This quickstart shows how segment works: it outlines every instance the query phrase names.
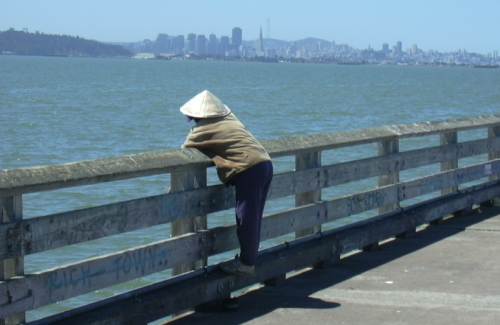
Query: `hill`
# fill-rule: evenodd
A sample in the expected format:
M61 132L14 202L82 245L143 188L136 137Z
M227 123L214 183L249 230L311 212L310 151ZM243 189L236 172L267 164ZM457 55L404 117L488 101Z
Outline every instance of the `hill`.
M268 38L263 38L264 46L267 49L272 49L285 48L289 46L293 42L276 39ZM258 39L254 40L244 41L243 42L244 45L250 47L257 47L257 45L259 41Z
M306 38L295 41L296 46L310 50L314 50L320 48L328 48L332 46L332 42L317 38L309 37L310 38Z
M332 42L325 40L317 38L310 37L302 39L293 41L288 41L276 39L272 39L268 38L263 39L264 43L264 47L267 49L275 49L284 48L292 46L297 46L295 47L303 48L309 50L317 50L322 47L323 49L332 47ZM259 40L251 40L249 41L244 41L243 43L245 46L256 47Z
M46 34L37 32L33 33L22 31L17 31L13 29L8 30L0 33L0 53L8 53L22 55L59 56L97 57L105 57L128 56L132 55L129 50L117 45L107 44L92 40L81 38L77 36L57 35Z

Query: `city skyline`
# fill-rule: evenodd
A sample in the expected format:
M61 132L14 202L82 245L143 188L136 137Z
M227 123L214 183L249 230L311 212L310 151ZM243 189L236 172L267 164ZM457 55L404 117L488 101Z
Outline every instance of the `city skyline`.
M30 34L27 30L19 31L12 29L0 33L0 54L10 55L14 54L31 55L85 55L104 55L104 53L119 55L130 55L137 59L213 59L276 62L303 62L349 64L387 64L410 65L452 65L482 67L500 67L500 58L498 50L485 55L461 49L457 51L443 52L419 48L417 44L404 48L402 41L398 41L394 44L385 43L379 48L370 47L363 49L356 48L346 44L341 44L316 38L308 38L290 42L263 38L262 26L259 30L259 40L243 41L243 30L239 27L232 27L231 36L218 36L212 33L207 38L205 34L171 35L164 33L158 34L155 40L146 39L138 42L124 43L120 42L112 44L98 43L102 52L88 51L87 46L93 42L77 36L53 35L36 32ZM55 39L68 45L68 41L74 39L81 47L51 47Z
M385 54L393 53L400 55L404 53L408 53L413 55L419 52L432 52L447 53L466 52L474 54L478 54L497 58L499 51L495 50L487 53L474 52L464 48L457 49L449 51L441 51L434 49L428 49L420 47L417 43L404 44L399 40L392 44L386 42L376 45L369 44L366 48L357 48L348 43L339 43L334 40L325 40L313 36L294 40L282 40L263 37L262 25L259 28L259 37L255 39L244 39L242 36L242 29L239 27L233 27L230 33L218 36L213 33L208 34L204 33L199 34L190 32L186 35L176 35L165 33L158 33L155 41L158 42L161 38L165 38L164 42L167 41L172 43L172 48L167 49L166 53L174 48L185 50L185 51L201 55L221 55L217 48L219 43L224 44L222 52L236 49L243 50L253 47L257 56L267 56L264 46L264 41L268 42L275 41L293 43L310 39L319 41L322 43L326 42L330 43L334 46L346 47L358 51L368 50L379 51ZM119 44L137 44L143 42L150 42L150 39L146 39L136 42L119 42ZM235 37L235 30L237 30L237 37L236 46L233 40ZM199 51L200 46L207 48ZM188 40L192 36L192 45ZM243 54L239 52L235 56ZM253 45L249 45L249 43L256 43ZM183 45L179 45L179 40ZM187 42L185 47L184 42Z
M40 32L74 35L106 42L130 42L154 38L158 32L167 31L174 35L186 35L190 33L224 35L229 26L239 26L246 31L246 40L259 39L259 26L263 25L267 39L270 29L271 39L293 40L314 37L349 44L357 48L378 47L384 43L418 44L423 48L441 51L454 51L460 49L481 53L487 53L499 50L500 46L496 31L500 29L500 22L495 15L500 9L500 4L492 0L484 0L471 3L464 0L422 1L411 3L392 0L384 0L375 2L358 0L347 3L336 1L313 1L303 4L280 1L266 2L259 0L250 3L237 3L226 0L210 3L199 1L192 3L167 3L157 0L148 1L147 5L132 2L111 0L104 3L92 0L81 3L68 3L61 0L52 0L29 4L13 2L5 3L0 14L0 31L12 27L19 30L26 28Z
M385 52L397 48L398 52L410 51L416 47L421 50L427 51L448 52L464 51L473 53L484 54L482 55L492 54L500 51L494 50L487 53L475 52L465 48L459 48L447 51L442 51L430 48L420 48L417 43L403 44L403 42L398 40L392 44L388 42L384 42L380 44L368 44L368 46L358 48L352 47L360 50L367 49L381 50ZM309 39L316 39L349 46L353 46L349 42L343 43L338 43L334 40L322 39L313 35L304 38L289 40L274 38L263 37L262 26L260 28L260 33L258 37L253 39L242 39L243 42L257 42L256 47L263 46L263 41L269 41L273 40L293 43L299 41ZM205 37L206 43L211 40L205 36L216 37L218 41L225 38L229 39L229 44L231 44L231 39L230 33L226 33L226 35L219 35L212 33L189 33L186 35L176 35L162 32L158 34L156 38L162 35L174 38L182 36L186 36L186 38L192 35ZM134 42L110 42L113 43L136 43ZM147 41L152 39L145 38L142 41ZM241 40L238 45L242 45ZM141 42L140 40L135 42Z
M187 38L183 35L169 35L161 32L154 41L147 39L139 42L125 43L117 43L133 53L135 59L171 59L175 58L194 59L225 59L233 60L238 59L254 61L277 62L305 62L351 64L391 64L414 65L461 65L481 67L500 67L500 58L498 50L485 54L470 52L465 49L448 52L422 49L416 43L405 48L402 41L398 41L394 44L384 43L378 48L370 47L362 49L353 47L348 44L341 44L316 38L308 38L289 42L263 38L262 26L259 30L259 40L242 41L243 30L239 27L233 27L231 31L231 37L225 36L218 38L216 34L210 33L208 38L203 34L188 33Z
M417 43L404 43L398 40L393 43L383 41L381 44L370 43L365 47L357 47L348 42L341 43L334 40L329 40L320 38L313 35L304 38L288 40L284 39L263 37L261 24L259 28L259 33L257 37L250 39L242 37L237 46L242 45L242 42L257 42L256 49L257 51L263 41L281 41L291 43L308 39L316 39L350 47L357 50L379 50L386 52L397 47L399 52L411 51L417 47L419 50L428 51L433 51L446 53L459 52L463 51L485 55L492 55L500 51L494 50L485 53L481 52L473 51L467 48L460 48L448 50L442 50L431 48L420 47ZM158 32L155 37L139 39L127 42L114 41L104 41L97 39L93 39L102 43L119 44L132 44L147 41L153 41L159 38L168 36L174 43L180 36L184 39L181 41L186 43L186 50L190 50L194 52L194 48L196 48L198 43L205 41L209 47L210 41L214 42L214 37L217 42L227 42L227 46L232 45L232 32L227 32L222 35L218 35L214 33L203 32L199 33L190 32L185 35L179 34L171 34L167 32ZM20 30L31 33L37 32L44 34L65 35L70 36L87 38L81 35L76 35L54 32L56 33L48 33L44 31L34 30L27 28L18 29L10 27L4 30L0 29L0 32L11 29ZM190 35L194 36L195 45L189 45L189 40ZM241 27L233 27L232 29L236 28L242 31Z

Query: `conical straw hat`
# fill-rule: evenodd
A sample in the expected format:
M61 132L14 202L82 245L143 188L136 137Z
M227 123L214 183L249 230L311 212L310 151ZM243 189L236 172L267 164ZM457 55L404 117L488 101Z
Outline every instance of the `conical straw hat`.
M196 118L207 118L220 117L225 116L231 113L231 110L218 98L210 92L208 90L204 90L192 98L187 102L180 108L180 112L188 116Z

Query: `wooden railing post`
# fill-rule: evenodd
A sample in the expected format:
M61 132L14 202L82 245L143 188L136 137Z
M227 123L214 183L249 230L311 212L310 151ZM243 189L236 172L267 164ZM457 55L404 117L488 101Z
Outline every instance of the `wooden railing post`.
M440 135L440 142L441 146L453 145L457 145L457 132L446 132L441 134ZM455 149L453 158L447 161L443 161L441 164L441 171L446 171L458 168L458 156L457 149ZM443 189L441 192L443 196L444 195L457 192L458 190L458 186L454 186L452 187Z
M388 185L395 184L399 183L400 179L400 168L398 160L394 160L390 165L388 169L386 174L379 176L378 184L380 187ZM379 156L391 155L399 152L399 138L393 138L391 139L383 140L378 143L378 152ZM400 202L396 200L397 202L393 204L386 205L379 208L379 214L382 214L390 212L400 208ZM400 238L404 238L409 236L415 232L415 229L409 229L395 237ZM376 249L380 243L373 243L363 249L368 251ZM399 193L396 191L393 195L399 198Z
M488 139L492 142L499 139L500 137L500 126L494 126L488 128ZM488 160L491 160L500 158L500 152L499 150L495 150L495 148L491 144L488 155ZM495 206L500 206L500 198L495 198L490 202ZM493 175L489 177L491 181L500 179L500 177L496 176L497 175Z
M321 167L321 152L308 152L296 154L295 159L295 171ZM299 206L315 202L321 200L321 189L318 190L296 194L295 199L295 205ZM305 236L316 233L321 231L321 226L314 226L316 227L305 229L300 229L296 231L296 238ZM316 175L318 184L319 184L320 180L320 172Z
M400 168L399 163L396 159L390 167L386 174L379 176L378 186L384 186L399 183L399 170ZM392 138L394 139L385 140L378 142L378 152L379 156L383 156L393 154L399 152L399 138ZM399 203L387 205L379 208L379 213L382 214L399 208L400 207Z
M387 171L387 173L379 176L378 183L379 187L399 183L399 170L400 168L398 160L394 160L390 165ZM384 156L400 152L399 151L399 138L392 138L394 139L385 140L378 142L378 156ZM399 202L383 206L378 209L380 215L394 210L400 208ZM379 242L375 242L363 247L363 251L373 251L379 248ZM397 192L393 195L400 196ZM404 237L406 233L399 236Z
M453 145L457 145L458 141L457 131L452 131L450 132L445 132L440 134L440 145L442 146ZM445 161L441 162L440 167L440 171L446 171L458 168L458 155L457 148L455 148L453 156L450 160ZM458 192L458 186L453 186L451 187L442 189L440 194L444 195ZM442 217L431 222L432 225L437 225L441 223L443 219Z
M15 276L24 275L23 239L21 230L16 232L13 232L11 236L7 235L4 242L0 242L0 245L11 246L11 251L14 250L17 256L16 257L0 260L0 281L9 279ZM0 223L10 223L22 219L22 195L15 195L8 197L0 197ZM1 325L21 324L25 322L25 313L21 312L0 320Z
M190 190L207 186L207 174L206 169L197 169L195 170L185 170L173 172L171 175L171 192ZM172 223L171 235L173 237L193 232L196 232L207 228L207 222L206 215L199 216L188 218L183 218ZM208 263L206 257L201 260L188 264L184 264L173 268L173 274L175 275L203 267ZM192 202L191 204L195 204L198 202Z

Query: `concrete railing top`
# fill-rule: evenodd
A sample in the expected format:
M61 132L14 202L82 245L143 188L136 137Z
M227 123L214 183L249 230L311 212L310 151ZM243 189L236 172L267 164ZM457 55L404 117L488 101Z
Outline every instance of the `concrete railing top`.
M172 172L188 168L207 167L212 164L208 158L196 150L172 150L168 151L155 151L110 158L47 166L41 166L0 171L0 197L23 193L50 190L73 186L93 184L103 182ZM287 137L271 141L262 141L272 157L286 156L309 151L319 151L380 141L385 139L421 136L495 126L500 124L500 115L491 115L472 118L410 124L404 125L390 125L382 127L345 132Z

